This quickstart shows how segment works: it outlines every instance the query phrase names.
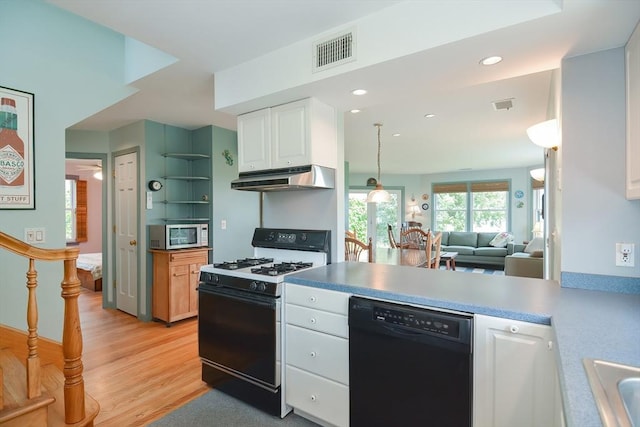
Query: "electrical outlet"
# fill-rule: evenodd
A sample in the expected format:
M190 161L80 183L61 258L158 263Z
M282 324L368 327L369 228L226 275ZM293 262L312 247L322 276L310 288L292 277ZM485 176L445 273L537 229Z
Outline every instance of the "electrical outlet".
M227 226L227 221L223 219L222 221L221 219L221 228L222 230L226 230Z
M634 261L635 255L635 245L632 243L616 243L616 266L630 267L634 267L635 263Z

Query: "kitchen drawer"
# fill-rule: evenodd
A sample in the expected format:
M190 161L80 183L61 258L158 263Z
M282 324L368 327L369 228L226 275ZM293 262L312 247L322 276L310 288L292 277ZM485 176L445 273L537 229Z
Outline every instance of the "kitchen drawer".
M349 347L348 340L325 334L312 331L295 326L286 325L286 363L339 382L348 386L349 380Z
M334 335L345 338L349 337L348 322L348 317L343 315L318 310L291 304L286 304L286 315L287 323L317 331Z
M206 264L208 261L208 250L209 249L205 248L200 250L178 251L170 253L170 262L189 263L201 263Z
M305 412L319 419L340 427L347 427L349 423L349 387L287 365L286 370L286 377L285 400L288 405Z
M286 302L306 307L318 309L340 314L347 315L348 311L349 300L350 294L347 293L296 285L292 284L286 284L285 297Z

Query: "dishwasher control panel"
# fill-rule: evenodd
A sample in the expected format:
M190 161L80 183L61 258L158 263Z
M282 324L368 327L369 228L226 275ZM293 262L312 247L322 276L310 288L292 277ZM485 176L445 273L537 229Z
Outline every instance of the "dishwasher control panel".
M388 308L376 306L373 311L374 320L393 324L447 336L454 338L458 338L460 333L459 322L455 319L447 318L423 311L417 312L412 312L405 310L396 310Z

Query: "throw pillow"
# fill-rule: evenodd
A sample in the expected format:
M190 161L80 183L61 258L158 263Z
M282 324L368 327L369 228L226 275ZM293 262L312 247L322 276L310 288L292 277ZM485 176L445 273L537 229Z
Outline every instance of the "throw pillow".
M507 232L501 232L496 235L489 243L489 245L494 247L503 248L507 246L507 244L513 241L513 235Z
M527 244L524 250L525 253L527 253L531 254L536 251L543 251L544 249L544 242L542 238L540 237L535 237Z

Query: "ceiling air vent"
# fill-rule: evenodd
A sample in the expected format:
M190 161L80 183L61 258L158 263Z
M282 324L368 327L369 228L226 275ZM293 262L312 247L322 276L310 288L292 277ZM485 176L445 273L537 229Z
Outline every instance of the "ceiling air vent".
M508 110L512 108L513 106L513 102L512 102L514 98L509 98L504 100L496 101L492 102L493 105L495 110Z
M313 72L320 71L355 60L355 28L346 32L328 37L317 41L313 43Z

